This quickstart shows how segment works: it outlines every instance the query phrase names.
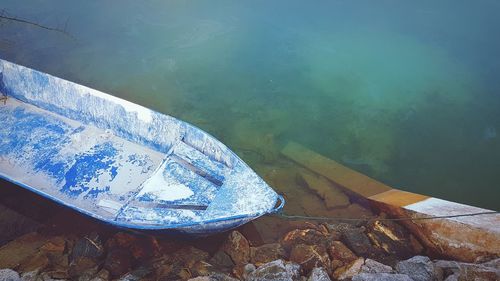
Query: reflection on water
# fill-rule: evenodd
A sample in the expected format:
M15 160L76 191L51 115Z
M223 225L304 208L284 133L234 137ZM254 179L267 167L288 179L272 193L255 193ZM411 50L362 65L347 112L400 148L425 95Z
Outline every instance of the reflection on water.
M2 5L10 14L52 26L66 26L74 38L12 22L0 21L0 56L8 60L42 70L98 89L196 124L217 137L233 149L273 186L291 198L293 211L308 213L299 206L313 206L317 199L306 191L297 180L299 168L282 157L279 150L289 141L296 141L335 160L395 187L499 210L496 200L500 194L500 138L497 133L500 129L500 81L496 78L500 72L500 36L496 30L500 23L500 5L494 1L391 1L329 1L310 3L303 1L254 1L246 3L230 1L195 2L177 1L83 1L79 2L42 0L23 5L13 0L3 0Z

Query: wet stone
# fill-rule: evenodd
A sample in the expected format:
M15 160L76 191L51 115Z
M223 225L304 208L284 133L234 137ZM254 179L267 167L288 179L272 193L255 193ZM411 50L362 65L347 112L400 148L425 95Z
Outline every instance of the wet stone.
M363 273L372 273L370 274L379 273L393 273L394 271L391 266L386 265L371 259L366 259L364 264L361 269L362 274Z
M361 270L361 266L362 267L364 263L364 259L362 258L358 258L358 259L346 265L335 270L334 274L332 275L338 280L347 280L358 274Z
M342 266L355 260L358 258L351 250L340 241L332 241L329 246L328 249L328 253L333 261L338 261L338 262L335 267Z
M21 279L18 273L15 271L11 269L0 269L0 281L20 281Z
M367 236L364 232L362 228L352 228L350 229L346 229L342 234L342 240L348 248L352 250L356 255L361 256L367 257L376 252Z
M40 247L46 242L46 238L37 233L33 232L22 236L17 239L12 241L5 245L0 248L0 268L14 268L16 267L27 258L34 255L38 252Z
M285 258L285 251L282 246L278 243L274 243L270 244L266 244L258 247L251 247L250 250L251 262L257 266L279 259Z
M212 274L214 275L207 276L203 276L190 279L187 281L238 281L238 279L236 279L224 274Z
M310 245L300 244L293 247L290 254L290 261L294 262L300 265L302 271L304 275L308 275L312 269L317 267L321 267L326 268L327 272L331 272L331 264L330 259L326 251L323 247L316 245Z
M373 245L387 254L397 257L399 259L407 259L415 254L412 245L410 234L404 227L394 222L377 220L372 222L367 225L367 234Z
M223 246L224 252L230 256L232 260L236 265L241 264L247 264L250 260L250 248L248 240L238 231L232 231L229 235Z
M284 260L277 260L265 264L259 267L248 275L247 281L278 281L276 280L285 281L294 281L299 280L300 276L299 269L300 271L300 267L298 264L287 262L282 261Z
M307 281L331 281L331 280L328 274L324 268L314 268L311 272Z
M78 259L82 257L86 257L92 259L98 259L104 255L104 248L98 234L93 233L88 236L82 238L78 240L73 247L71 254L71 260L73 261Z
M438 280L438 279L434 265L428 257L422 256L416 256L404 261L400 261L400 262L396 264L396 270L398 273L405 274L411 277L415 281L427 281Z
M82 274L81 273L91 269L97 268L98 264L94 259L87 257L80 257L75 260L74 260L70 263L68 271L69 275L73 278L77 277Z
M297 229L289 232L281 239L281 244L286 250L290 250L293 246L298 244L313 245L321 245L326 246L329 240L326 234L314 229Z
M36 230L40 225L39 223L27 217L20 214L15 211L0 204L0 246L13 239L20 236L31 232Z
M107 281L111 279L111 275L110 274L107 270L103 269L101 269L91 281Z
M31 256L27 258L19 265L18 270L21 272L28 272L37 270L40 271L44 270L49 264L49 260L47 256L42 253L38 253L33 256Z
M117 248L115 249L111 249L108 253L106 259L104 263L104 268L109 271L110 274L115 277L119 277L130 270L133 260L132 254L128 250L121 248Z
M139 267L141 268L136 269L131 272L125 274L118 279L118 281L138 281L143 279L143 278L151 273L151 270L147 268L143 267Z
M235 265L234 264L230 256L225 253L224 251L220 250L216 252L209 261L209 263L210 263L217 267L221 269L228 269L233 267Z
M189 268L193 276L205 276L209 275L214 272L215 272L214 266L211 264L205 261L197 261L194 265Z
M377 273L362 273L357 275L352 278L352 281L412 281L414 280L407 275L401 274Z

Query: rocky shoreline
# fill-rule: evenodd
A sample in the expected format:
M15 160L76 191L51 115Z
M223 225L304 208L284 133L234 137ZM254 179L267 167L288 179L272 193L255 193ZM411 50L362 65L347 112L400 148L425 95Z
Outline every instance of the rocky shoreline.
M215 248L211 239L201 238L188 241L172 237L157 237L125 232L105 233L92 232L84 235L52 233L44 227L16 238L0 247L0 281L14 281L18 280L37 281L62 280L97 281L120 280L190 280L194 281L213 280L244 280L248 281L267 280L305 280L309 281L340 280L366 281L371 280L447 280L500 280L500 258L473 264L431 258L422 255L427 253L417 240L404 228L396 223L379 220L360 225L346 224L320 224L304 223L289 231L274 243L256 245L237 230L228 233Z

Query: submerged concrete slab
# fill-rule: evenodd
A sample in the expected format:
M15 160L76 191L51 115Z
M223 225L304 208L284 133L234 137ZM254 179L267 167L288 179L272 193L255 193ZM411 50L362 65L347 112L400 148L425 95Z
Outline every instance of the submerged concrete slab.
M421 195L392 188L378 181L351 169L331 159L325 157L299 144L292 142L285 146L282 153L289 158L308 169L327 178L353 194L369 200L373 206L397 218L411 218L400 222L405 225L432 251L444 256L463 261L472 262L486 258L500 256L500 214L484 209ZM445 218L441 217L479 213L489 213L480 215Z

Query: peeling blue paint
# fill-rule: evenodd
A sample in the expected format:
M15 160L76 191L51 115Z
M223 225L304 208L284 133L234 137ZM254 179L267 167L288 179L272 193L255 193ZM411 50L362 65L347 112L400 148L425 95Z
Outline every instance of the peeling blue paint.
M196 234L217 232L238 226L252 219L273 211L278 197L274 191L229 149L210 135L187 123L83 86L4 61L0 59L0 91L10 96L6 104L0 104L0 176L33 191L88 215L117 226L139 229L175 229L179 231Z

